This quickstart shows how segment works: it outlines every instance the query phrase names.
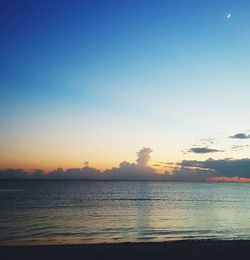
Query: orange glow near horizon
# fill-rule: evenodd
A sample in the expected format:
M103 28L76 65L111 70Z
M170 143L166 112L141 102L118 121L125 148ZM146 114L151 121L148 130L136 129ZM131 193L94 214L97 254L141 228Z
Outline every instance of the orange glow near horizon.
M84 163L85 162L79 163L62 162L64 161L56 163L46 163L32 162L28 163L16 162L12 162L0 163L0 169L4 170L7 169L23 169L29 172L30 171L31 172L36 169L41 169L45 171L45 172L49 172L56 169L61 168L65 169L76 168L82 168L86 166ZM112 164L111 162L106 163L98 162L90 162L87 166L92 167L102 171L106 169L109 169L113 167L117 167L120 165L116 163Z
M207 179L207 181L212 182L231 182L246 183L250 183L250 178L238 177L211 177Z

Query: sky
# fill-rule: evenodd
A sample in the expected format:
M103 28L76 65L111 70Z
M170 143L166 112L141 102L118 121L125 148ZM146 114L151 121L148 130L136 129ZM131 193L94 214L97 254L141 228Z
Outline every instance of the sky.
M159 161L180 167L186 161L198 161L203 163L211 158L219 162L231 160L237 163L249 157L250 143L248 116L250 89L250 26L250 2L246 0L213 0L209 1L187 0L164 1L134 0L119 1L115 0L49 1L1 0L0 5L0 132L0 169L19 168L28 170L41 169L48 171L58 168L91 167L103 171L117 167L124 161L137 165L135 153L145 147L152 150L149 166L159 174L169 170Z

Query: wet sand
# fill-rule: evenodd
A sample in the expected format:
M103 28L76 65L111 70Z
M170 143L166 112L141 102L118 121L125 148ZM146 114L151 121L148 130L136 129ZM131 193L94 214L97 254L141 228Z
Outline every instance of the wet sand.
M114 259L118 260L129 259L143 259L147 260L166 259L202 259L200 260L207 259L250 259L250 241L204 241L182 241L174 242L152 243L129 243L113 244L69 245L47 246L18 246L0 247L0 259L6 260L19 259L23 259L27 260L32 259L44 259L48 260L53 259L59 260L70 259L74 260L81 259L96 259L109 260Z

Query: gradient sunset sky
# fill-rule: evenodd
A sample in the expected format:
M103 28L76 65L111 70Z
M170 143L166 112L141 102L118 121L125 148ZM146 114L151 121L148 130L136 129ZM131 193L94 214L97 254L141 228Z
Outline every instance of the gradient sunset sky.
M144 147L149 147L153 150L151 164L155 164L159 161L174 162L185 160L205 160L211 157L215 159L232 158L237 159L248 158L250 154L249 126L250 68L250 1L246 0L166 0L162 1L132 0L115 0L49 1L1 0L0 5L0 143L0 168L15 167L52 169L58 167L80 167L87 161L96 168L103 169L118 165L122 160L135 161L135 152Z

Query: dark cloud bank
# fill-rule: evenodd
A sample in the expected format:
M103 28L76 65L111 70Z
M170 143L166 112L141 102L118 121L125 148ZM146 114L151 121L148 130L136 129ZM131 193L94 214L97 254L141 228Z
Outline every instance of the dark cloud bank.
M182 167L174 172L173 175L176 179L180 180L205 181L210 178L219 177L223 177L232 178L236 177L245 178L250 178L250 159L240 159L236 160L232 159L222 159L218 160L208 159L209 160L201 161L192 160L183 161L178 164Z
M190 152L200 154L212 153L217 152L223 152L222 150L207 148L209 147L194 147L192 148L191 148L187 151Z
M238 133L232 136L230 136L230 138L237 139L250 139L250 134L242 133Z
M86 164L83 168L73 168L65 170L61 168L59 168L48 173L46 173L42 170L36 170L31 173L29 173L22 169L9 169L0 171L0 179L42 179L51 180L64 179L71 180L75 179L88 180L155 180L178 181L206 181L209 179L216 177L224 177L231 178L235 177L244 178L250 178L250 159L241 159L237 160L229 159L216 160L210 159L203 161L189 160L185 160L173 166L169 164L170 170L172 166L172 171L161 174L157 174L155 170L147 165L150 159L150 153L153 151L149 148L142 148L137 154L137 158L136 163L122 162L118 167L101 171Z

